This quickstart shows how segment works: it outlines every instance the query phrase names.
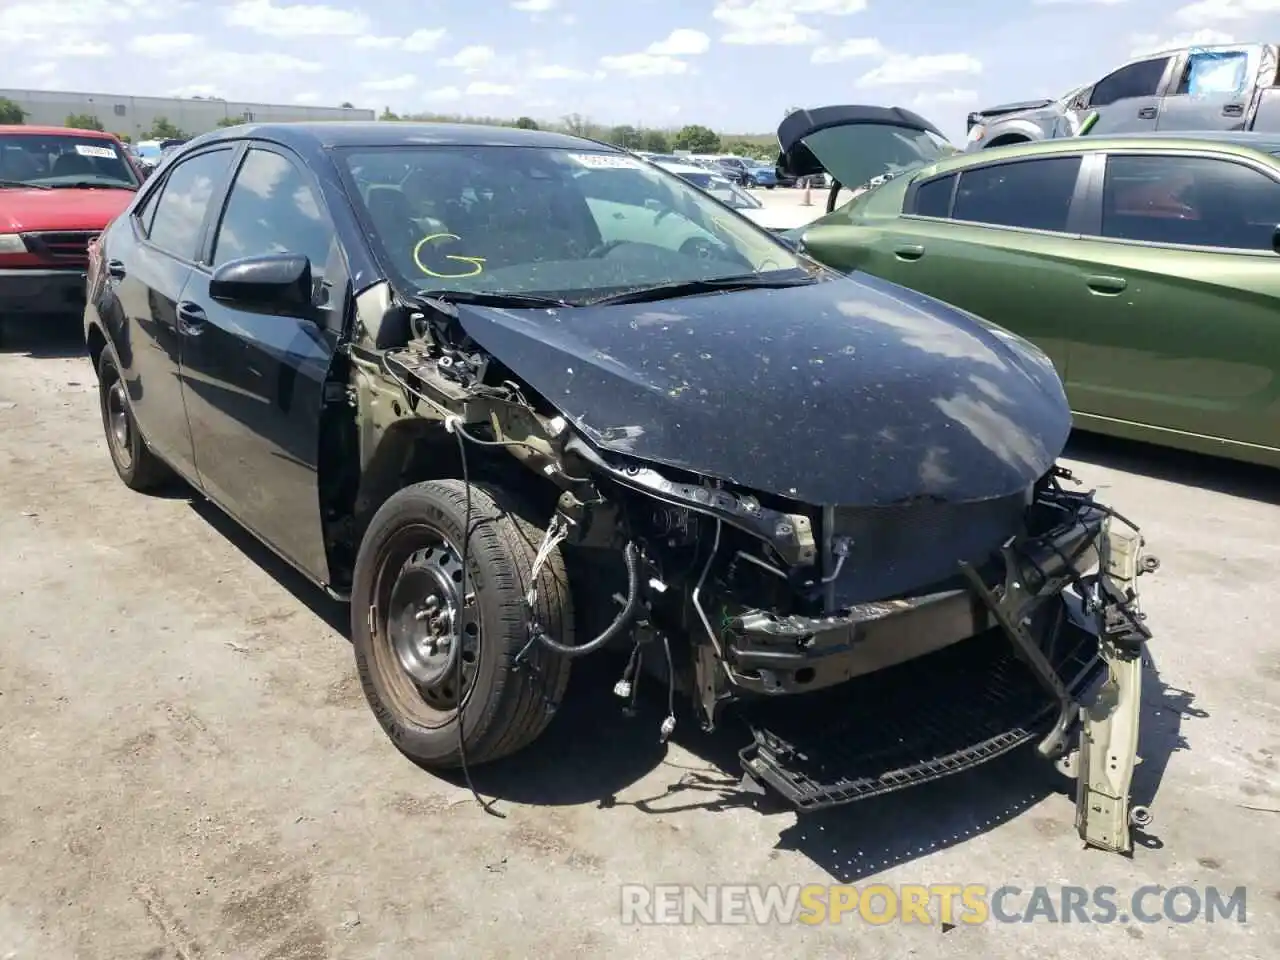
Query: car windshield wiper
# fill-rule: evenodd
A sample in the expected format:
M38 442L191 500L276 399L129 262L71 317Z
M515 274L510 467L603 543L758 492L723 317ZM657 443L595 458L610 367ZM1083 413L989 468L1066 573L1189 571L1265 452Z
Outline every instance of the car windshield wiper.
M710 293L760 289L775 289L806 285L818 282L818 278L808 275L802 276L774 277L756 274L745 275L661 284L640 288L590 301L589 305L603 305L652 302Z
M422 301L433 307L441 303L517 308L557 308L570 307L575 305L562 299L546 296L496 292L437 290L433 291L420 291L413 296L415 300Z
M122 182L110 182L106 183L99 181L82 180L80 181L63 182L47 185L49 189L65 188L74 189L124 189L137 190L136 185Z
M18 180L0 179L0 187L22 188L29 189L43 189L45 190L52 189L49 185Z

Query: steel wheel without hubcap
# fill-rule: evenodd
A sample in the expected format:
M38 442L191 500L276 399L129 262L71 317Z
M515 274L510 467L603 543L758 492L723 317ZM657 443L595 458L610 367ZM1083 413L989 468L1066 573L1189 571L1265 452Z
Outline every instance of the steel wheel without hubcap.
M127 470L132 462L132 431L124 384L118 375L110 385L106 396L108 438L122 467Z
M437 728L449 722L474 685L479 660L480 624L475 597L466 595L460 552L443 533L423 525L406 529L387 546L375 585L379 623L376 627L387 656L375 658L383 663L382 672L401 709L423 727Z

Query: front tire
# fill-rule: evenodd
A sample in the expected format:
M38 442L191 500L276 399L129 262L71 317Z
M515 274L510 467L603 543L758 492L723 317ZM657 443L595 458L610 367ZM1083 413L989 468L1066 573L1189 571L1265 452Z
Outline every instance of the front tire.
M471 485L471 524L465 585L460 557L466 521L467 486L460 480L416 483L397 492L377 511L362 541L356 561L351 598L352 634L358 675L368 703L388 737L407 756L426 767L454 768L464 761L459 734L459 702L466 763L481 764L515 753L535 740L549 724L564 693L569 677L569 661L537 641L530 646L530 618L525 596L543 531L517 515L513 502L497 487ZM535 613L539 626L561 642L573 644L573 611L563 559L554 549L538 574Z
M129 489L139 492L153 492L172 482L177 475L149 449L138 427L128 400L128 391L111 347L107 346L102 352L97 366L100 406L106 441L113 465L120 479Z

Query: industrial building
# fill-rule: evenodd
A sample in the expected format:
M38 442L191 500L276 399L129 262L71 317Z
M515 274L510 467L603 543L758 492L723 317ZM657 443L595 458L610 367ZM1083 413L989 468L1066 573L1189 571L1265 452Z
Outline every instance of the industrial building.
M374 120L375 112L370 109L300 105L280 105L240 102L209 98L170 98L91 93L12 89L0 89L0 97L15 101L27 115L26 124L63 126L70 115L89 115L97 118L105 130L137 139L151 129L157 118L165 118L188 136L214 130L221 121L228 118L250 122L323 120Z

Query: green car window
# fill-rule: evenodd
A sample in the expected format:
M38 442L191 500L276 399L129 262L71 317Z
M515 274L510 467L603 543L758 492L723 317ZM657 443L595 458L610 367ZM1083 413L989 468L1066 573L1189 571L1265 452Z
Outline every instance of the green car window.
M953 205L951 219L971 222L1047 231L1065 232L1081 161L1081 156L1056 157L1000 163L962 171Z
M1273 236L1280 222L1280 182L1247 165L1225 158L1159 155L1109 156L1103 190L1102 236L1144 242L1244 250L1273 250Z

